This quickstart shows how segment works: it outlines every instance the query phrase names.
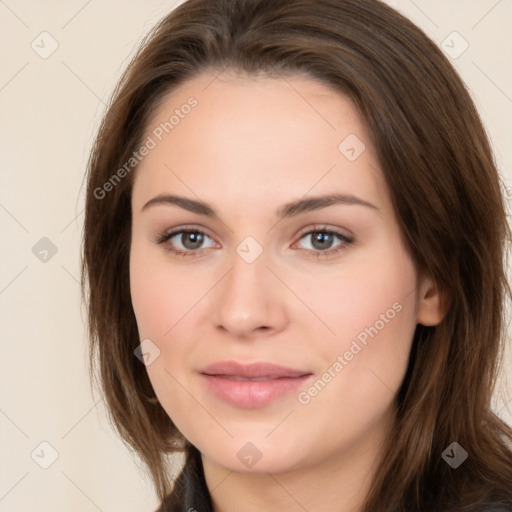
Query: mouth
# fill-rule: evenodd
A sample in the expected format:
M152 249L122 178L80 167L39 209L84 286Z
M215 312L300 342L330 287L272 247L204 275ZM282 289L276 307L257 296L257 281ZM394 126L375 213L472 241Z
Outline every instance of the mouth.
M265 406L289 394L303 384L306 380L312 376L312 372L295 369L266 362L262 362L247 364L241 364L234 361L225 361L210 365L198 371L206 386L207 390L217 398L233 406L243 408L256 408Z

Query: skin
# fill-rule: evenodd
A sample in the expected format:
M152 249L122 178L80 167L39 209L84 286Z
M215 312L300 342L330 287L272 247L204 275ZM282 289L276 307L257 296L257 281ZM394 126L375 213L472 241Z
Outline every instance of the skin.
M199 104L142 159L135 176L132 197L133 218L130 269L132 300L141 340L149 338L161 353L146 369L161 404L177 427L202 453L206 479L216 511L361 511L382 446L395 418L395 398L404 377L416 323L435 326L442 318L438 294L430 277L419 277L403 242L387 188L364 124L350 100L309 77L257 78L225 73L205 73L187 82L167 96L148 125L146 136L193 95ZM252 409L235 408L209 392L196 370L223 359L244 362L266 361L314 373L310 383L266 406ZM298 391L307 389L349 349L355 337L398 303L402 309L306 404L298 402ZM376 206L338 204L279 220L274 211L289 201L335 192L354 195ZM164 192L210 203L218 215L209 218L170 204L157 204L140 211L148 201ZM154 241L162 231L170 232L201 227L208 235L197 250L187 237L176 236L166 244L198 255L179 258ZM323 251L342 249L319 259L310 254L323 252L308 233L319 225L353 237L354 243L346 245L335 236ZM337 148L349 134L355 134L367 148L352 162ZM250 264L235 250L250 235L264 251ZM248 441L255 445L262 458L249 469L236 455Z

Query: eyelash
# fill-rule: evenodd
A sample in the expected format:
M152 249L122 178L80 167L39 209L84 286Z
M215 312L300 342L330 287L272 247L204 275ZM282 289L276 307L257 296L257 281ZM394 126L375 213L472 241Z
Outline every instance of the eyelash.
M319 251L307 249L306 251L311 254L307 255L316 258L321 258L330 256L341 251L354 242L354 239L344 234L339 231L322 226L314 226L314 228L302 234L299 239L300 240L306 236L318 233L333 235L341 239L342 243L335 248L324 251ZM165 251L173 253L179 257L197 257L201 250L201 249L195 251L191 250L185 251L174 249L171 245L166 243L167 242L176 235L184 233L198 233L211 238L206 232L198 228L181 228L170 233L164 232L160 233L154 243L164 246Z

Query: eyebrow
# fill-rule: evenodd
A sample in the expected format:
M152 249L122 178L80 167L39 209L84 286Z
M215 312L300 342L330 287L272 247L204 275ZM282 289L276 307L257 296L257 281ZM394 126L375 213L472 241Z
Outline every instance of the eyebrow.
M327 194L329 195L316 196L292 201L283 205L276 210L276 217L281 220L285 218L296 216L304 213L321 209L334 205L340 204L347 205L357 205L367 207L376 210L381 210L377 206L356 196L348 194ZM207 203L180 196L165 194L160 194L147 202L143 207L141 212L152 206L159 205L175 205L191 212L209 217L216 217L217 213L212 206Z

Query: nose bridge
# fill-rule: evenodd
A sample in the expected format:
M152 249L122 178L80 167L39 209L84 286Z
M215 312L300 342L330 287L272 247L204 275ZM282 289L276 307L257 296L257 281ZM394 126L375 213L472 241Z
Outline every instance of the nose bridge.
M274 274L266 267L270 264L269 255L259 243L251 237L247 237L237 247L230 262L231 269L224 280L216 300L216 309L217 323L221 325L226 329L240 335L246 334L255 329L262 327L267 327L277 328L283 317L279 290L272 281L276 280Z
M246 307L251 303L255 307L262 302L266 303L269 298L266 296L265 289L270 273L267 267L268 263L268 258L266 253L260 245L261 249L257 252L256 247L250 242L242 242L237 248L231 259L231 271L227 277L223 294L224 298L228 301L233 300L240 310Z

